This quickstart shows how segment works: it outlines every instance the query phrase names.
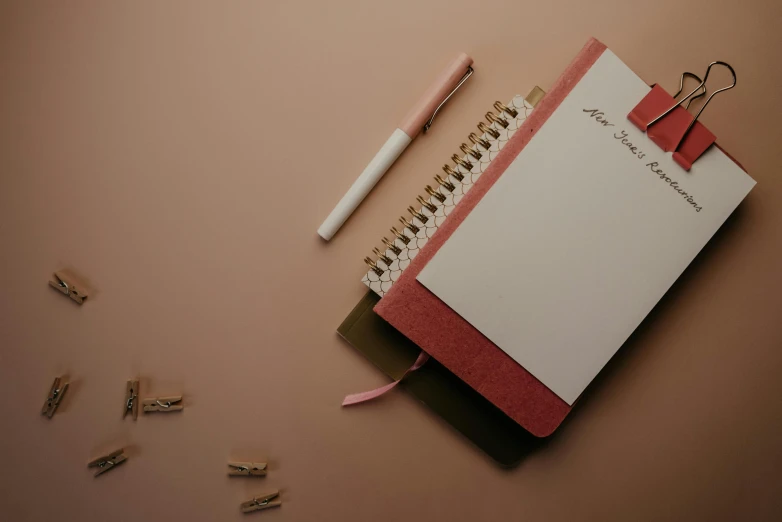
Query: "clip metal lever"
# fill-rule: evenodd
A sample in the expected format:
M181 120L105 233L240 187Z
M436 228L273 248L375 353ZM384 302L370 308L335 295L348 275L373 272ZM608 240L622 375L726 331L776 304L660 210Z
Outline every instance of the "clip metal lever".
M468 66L465 73L456 85L452 90L435 109L432 114L423 127L423 132L426 133L432 125L433 122L437 114L445 104L467 80L474 72L473 66Z
M680 79L680 86L677 92L673 96L674 100L679 97L683 90L685 76L694 79L701 84L702 92L690 99L685 107L685 110L689 110L689 108L693 101L702 97L707 94L707 89L703 83L700 77L690 72L683 72Z
M701 114L714 96L719 93L733 88L736 84L737 80L735 71L728 63L720 61L715 61L710 63L708 67L703 79L698 86L680 101L676 103L672 106L647 124L647 129L659 121L673 111L677 107L692 97L698 90L703 89L705 95L705 84L709 76L711 69L714 65L721 65L729 69L734 81L729 85L716 90L708 97L697 113L687 127L684 133L681 137L677 146L683 142L685 138L695 124Z
M61 385L62 377L56 377L53 382L52 386L43 406L41 413L51 419L56 411L69 385L67 382Z
M173 396L169 397L165 397L148 399L143 400L143 410L145 413L152 412L166 412L179 411L183 410L184 406L181 402L182 400L182 396Z
M701 81L691 92L678 101L665 92L659 85L654 85L649 92L628 115L629 120L665 152L672 152L672 159L688 172L694 163L716 140L716 136L697 120L711 100L716 94L735 87L736 83L736 74L732 67L724 62L716 61L710 63L702 80L690 73L684 73ZM686 101L695 99L706 94L706 83L713 65L722 65L730 71L733 80L731 84L716 90L711 93L694 117L682 106ZM679 85L683 88L683 75Z
M88 468L97 467L98 469L94 475L96 477L114 468L118 465L127 460L127 456L124 455L124 448L119 449L105 456L100 457L93 460L88 463Z
M242 513L248 513L269 508L281 506L282 502L279 498L279 491L275 490L265 495L254 497L253 499L243 502L240 506Z
M137 400L139 392L139 380L128 380L126 386L125 402L124 406L123 418L125 418L129 413L132 414L134 420L136 420L138 416L138 402Z
M265 476L267 473L267 463L239 462L228 462L227 464L231 469L228 473L229 476Z

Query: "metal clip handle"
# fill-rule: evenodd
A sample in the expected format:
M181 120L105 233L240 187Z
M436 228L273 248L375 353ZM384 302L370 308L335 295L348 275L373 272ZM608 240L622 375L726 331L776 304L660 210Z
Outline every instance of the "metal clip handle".
M727 68L731 73L734 81L729 85L716 90L708 97L706 101L689 124L677 145L676 150L681 145L699 117L711 100L716 94L730 89L735 87L737 79L735 71L728 63L720 61L713 61L708 67L703 79L697 87L681 100L677 102L672 106L647 124L647 129L662 119L683 103L692 97L696 92L705 87L706 82L710 73L711 68L715 65L721 65Z
M469 77L473 74L474 70L472 66L468 66L466 73L463 76L454 88L445 98L435 109L430 118L428 119L423 128L423 132L426 133L431 126L437 114L445 104L466 81Z
M695 96L689 100L685 108L687 110L688 110L692 102L706 95L707 91L705 85L702 85L702 81L700 77L690 72L683 72L680 78L680 86L677 92L673 96L674 100L681 94L683 90L683 86L685 77L689 77L694 79L699 82L702 86L703 92Z

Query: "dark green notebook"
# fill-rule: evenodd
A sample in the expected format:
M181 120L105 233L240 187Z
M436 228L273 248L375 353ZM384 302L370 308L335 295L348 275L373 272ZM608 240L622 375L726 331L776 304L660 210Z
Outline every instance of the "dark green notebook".
M435 360L431 358L420 369L408 375L400 385L455 428L498 463L504 466L513 466L542 441L533 436ZM337 330L342 337L392 379L399 379L417 358L422 350L373 312L373 307L381 298L371 291L363 297Z

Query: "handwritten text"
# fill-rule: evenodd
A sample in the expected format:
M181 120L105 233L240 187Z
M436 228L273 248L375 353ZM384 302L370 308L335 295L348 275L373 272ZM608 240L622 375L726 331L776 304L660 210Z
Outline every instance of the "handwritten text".
M659 162L653 161L645 164L649 171L656 175L680 195L687 203L691 205L696 212L701 212L703 207L696 201L693 195L687 192L680 187L678 182L673 180L660 166ZM646 153L637 145L630 141L628 132L625 130L620 130L612 135L614 139L638 159L641 160L646 157ZM607 121L605 113L597 109L583 109L583 111L590 118L603 127L612 127L616 125Z

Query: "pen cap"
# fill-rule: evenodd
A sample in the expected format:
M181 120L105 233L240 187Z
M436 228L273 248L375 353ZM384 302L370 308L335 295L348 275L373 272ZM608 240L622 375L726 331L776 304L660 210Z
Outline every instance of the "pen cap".
M474 62L467 54L462 53L452 61L427 90L405 117L399 127L404 132L411 138L415 138L421 131L424 125L436 108L454 88L464 75L468 67Z

